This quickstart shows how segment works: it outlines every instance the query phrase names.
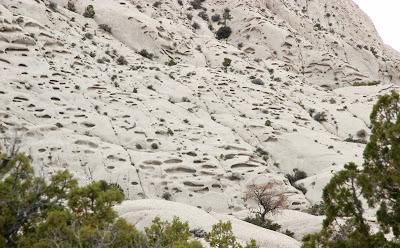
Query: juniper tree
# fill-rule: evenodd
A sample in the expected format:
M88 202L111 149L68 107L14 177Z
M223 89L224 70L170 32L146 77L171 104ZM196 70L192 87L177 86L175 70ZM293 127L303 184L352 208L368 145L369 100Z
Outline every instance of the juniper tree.
M391 94L380 97L373 109L370 117L372 130L370 139L363 153L364 159L363 166L359 168L353 163L347 164L343 170L335 174L323 191L323 199L325 207L326 217L323 223L323 227L320 232L305 237L303 247L369 247L373 248L388 247L399 247L400 229L400 95L393 91ZM364 213L366 209L376 209L376 215L378 230L372 231ZM392 234L394 239L388 239L385 234Z
M11 154L7 156L0 153L0 247L128 247L134 247L139 234L134 227L130 225L124 220L118 217L112 208L116 204L121 202L124 197L120 188L115 185L106 183L105 181L93 182L86 186L80 188L77 182L68 171L56 172L47 183L44 179L35 176L29 158L22 154Z

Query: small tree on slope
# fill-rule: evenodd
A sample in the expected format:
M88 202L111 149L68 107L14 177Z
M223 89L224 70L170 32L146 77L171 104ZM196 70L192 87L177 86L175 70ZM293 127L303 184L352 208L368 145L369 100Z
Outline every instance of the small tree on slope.
M261 220L265 221L265 217L267 213L273 212L281 208L283 208L286 204L286 197L281 193L277 192L274 188L275 184L270 182L265 184L255 184L249 185L245 197L245 201L251 200L256 202L258 209L253 209L252 212L253 212L261 217Z

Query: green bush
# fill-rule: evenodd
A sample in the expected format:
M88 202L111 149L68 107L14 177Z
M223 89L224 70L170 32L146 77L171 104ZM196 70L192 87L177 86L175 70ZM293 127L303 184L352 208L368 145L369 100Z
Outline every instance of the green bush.
M202 245L197 241L189 241L190 234L189 227L187 222L184 223L179 220L179 218L175 217L170 224L168 221L163 221L157 216L153 221L150 227L145 227L145 233L148 241L149 247L158 247L162 248L179 247L185 247L189 248L202 247Z
M373 86L378 85L382 82L378 81L372 81L368 82L355 82L354 81L353 86L359 87L360 86Z
M220 222L212 226L212 230L206 235L206 239L209 243L212 248L242 248L242 246L236 241L236 237L233 235L231 222L229 222L229 221L225 223L221 221ZM246 248L256 248L257 246L255 241L251 240L245 247Z
M281 227L280 225L268 219L264 219L259 215L258 214L254 217L251 217L249 216L244 219L244 221L263 228L275 231L279 230Z
M216 33L216 38L219 40L225 39L229 38L232 32L232 29L230 27L226 26L223 26L219 28Z
M319 216L325 215L325 207L323 202L318 202L320 203L316 203L306 210L306 212L312 215Z
M177 65L176 61L175 60L171 58L168 62L164 63L169 66L173 66Z

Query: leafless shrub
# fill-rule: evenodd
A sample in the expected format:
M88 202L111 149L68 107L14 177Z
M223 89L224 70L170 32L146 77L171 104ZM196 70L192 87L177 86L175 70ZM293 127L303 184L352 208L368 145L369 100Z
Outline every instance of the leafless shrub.
M249 185L245 197L245 201L255 201L258 207L257 209L251 209L252 212L261 216L262 219L265 219L266 214L273 212L286 206L286 196L282 193L275 189L276 183L272 182L264 184L255 184Z

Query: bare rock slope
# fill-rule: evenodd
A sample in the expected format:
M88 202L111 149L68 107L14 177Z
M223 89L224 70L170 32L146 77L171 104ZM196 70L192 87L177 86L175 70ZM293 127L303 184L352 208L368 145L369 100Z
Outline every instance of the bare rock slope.
M368 17L350 0L329 1L325 0L209 0L203 1L173 0L152 1L126 0L52 0L0 0L0 131L7 142L15 137L21 139L21 149L32 156L34 165L42 175L47 176L57 170L67 168L84 183L97 178L120 184L129 199L158 198L170 196L172 200L201 208L207 212L236 213L246 209L243 196L248 184L271 182L288 197L288 209L300 211L319 201L322 189L332 175L348 161L361 162L364 142L368 137L369 113L377 95L398 89L400 73L400 57L398 53L385 46ZM215 32L225 24L222 16L225 8L229 8L231 18L225 22L233 31L227 40L216 40ZM305 171L308 177L296 183L307 190L294 188L284 176L296 169ZM93 5L95 12L94 18L85 18L83 14L88 5ZM232 62L226 67L222 66L226 58Z

